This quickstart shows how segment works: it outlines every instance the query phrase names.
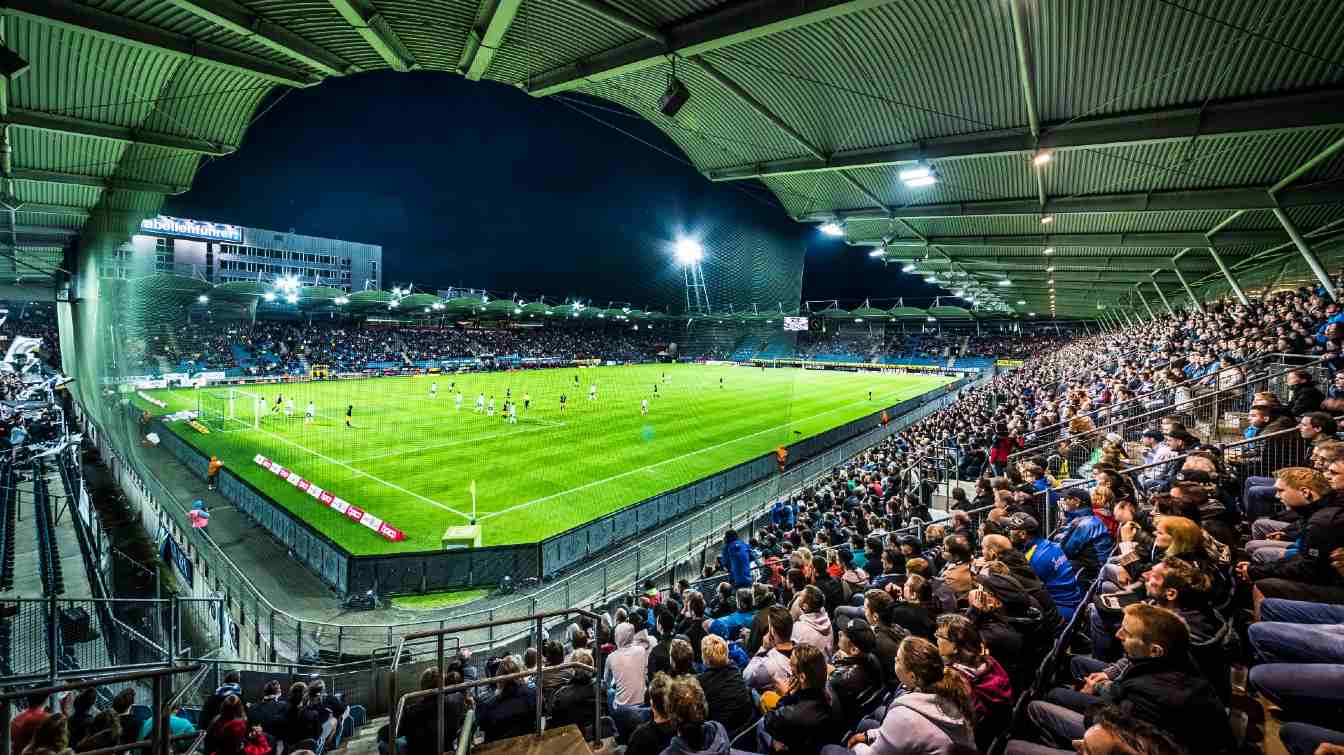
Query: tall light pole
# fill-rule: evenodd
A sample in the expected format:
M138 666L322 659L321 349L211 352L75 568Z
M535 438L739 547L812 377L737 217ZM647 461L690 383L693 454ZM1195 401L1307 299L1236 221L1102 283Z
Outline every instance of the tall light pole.
M683 267L686 301L686 310L688 315L706 315L710 310L710 304L702 268L704 253L703 246L696 240L689 238L682 238L675 243L674 252L677 262Z

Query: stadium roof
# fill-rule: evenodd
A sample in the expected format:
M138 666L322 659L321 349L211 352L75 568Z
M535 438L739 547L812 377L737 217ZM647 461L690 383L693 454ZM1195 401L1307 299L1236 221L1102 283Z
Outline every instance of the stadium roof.
M326 78L382 68L446 70L514 85L540 97L579 93L620 103L657 125L712 181L760 181L792 217L808 223L839 222L851 244L885 246L887 259L916 261L916 271L1015 309L1047 312L1052 275L1060 315L1096 315L1096 306L1136 301L1136 283L1151 301L1154 283L1174 301L1181 290L1173 256L1192 285L1224 286L1208 247L1216 247L1229 267L1270 271L1297 251L1278 213L1313 246L1344 231L1344 3L1327 0L1150 0L1139 5L1096 0L138 0L6 0L4 39L31 67L5 84L0 111L12 150L12 192L0 217L0 278L46 279L74 234L130 228L167 195L188 190L201 162L234 151L272 88L311 86ZM657 105L673 68L691 96L674 118L661 116ZM908 187L898 174L915 166L932 168L936 184Z

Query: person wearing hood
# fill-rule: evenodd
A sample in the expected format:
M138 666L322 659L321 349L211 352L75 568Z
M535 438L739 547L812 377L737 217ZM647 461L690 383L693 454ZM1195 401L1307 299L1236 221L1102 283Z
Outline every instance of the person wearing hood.
M863 711L862 706L883 689L883 676L880 662L875 654L877 640L872 628L863 619L853 619L840 626L838 633L839 639L834 661L834 669L828 681L828 690L841 709L845 728L849 728L859 721Z
M809 585L799 595L797 599L800 613L792 628L791 638L794 643L815 646L827 659L831 655L833 646L832 629L830 618L826 610L825 599L821 591L815 585Z
M609 707L622 730L627 733L648 718L648 710L644 705L648 656L648 647L643 641L636 641L637 630L631 623L623 622L616 626L614 633L616 650L607 656L604 666L603 686L607 689Z
M762 647L751 659L743 672L743 678L748 687L758 692L772 690L788 683L790 675L789 658L794 649L793 633L794 629L794 621L788 609L781 606L772 606L766 609L767 619L767 629Z
M848 742L849 749L835 746L824 748L821 755L923 755L934 753L939 755L975 751L974 712L971 692L962 674L944 662L936 646L920 638L910 637L903 641L896 661L896 673L902 684L911 691L896 698L879 725L856 733Z
M675 680L670 686L667 696L669 719L676 734L661 755L727 755L738 752L731 748L731 742L727 731L721 722L708 719L708 710L704 692L695 678L686 677Z
M734 587L748 587L752 586L751 567L752 556L747 543L741 539L736 531L730 528L724 532L722 549L719 558L723 568L729 572Z
M967 617L959 615L945 615L938 619L937 646L943 660L963 676L970 688L975 718L976 743L981 751L987 751L997 734L1007 729L1011 720L1013 701L1013 689L1009 677L997 660L989 653L975 627Z
M742 639L742 630L748 630L748 634L754 618L752 608L754 603L753 590L748 587L736 589L736 611L716 619L706 620L704 624L706 631L719 636L730 642Z
M827 691L827 662L820 650L810 645L798 645L790 657L791 678L788 686L779 690L783 695L776 706L761 719L757 726L760 753L785 752L800 755L816 753L825 746L839 741L845 729L842 714L836 701Z

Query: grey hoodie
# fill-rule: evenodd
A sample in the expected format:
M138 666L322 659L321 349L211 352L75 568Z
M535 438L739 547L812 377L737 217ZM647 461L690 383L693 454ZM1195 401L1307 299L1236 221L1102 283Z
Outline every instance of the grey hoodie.
M679 736L675 736L661 755L729 755L731 748L731 743L726 730L721 723L714 721L707 721L702 724L704 731L704 749L691 749L685 741Z
M799 616L794 624L791 638L794 643L810 645L820 650L827 659L831 658L833 645L831 620L824 610L811 613L804 613Z
M955 706L930 693L912 692L901 696L891 705L879 728L868 732L869 744L859 744L853 751L854 755L946 755L954 744L974 748L974 735L970 725Z

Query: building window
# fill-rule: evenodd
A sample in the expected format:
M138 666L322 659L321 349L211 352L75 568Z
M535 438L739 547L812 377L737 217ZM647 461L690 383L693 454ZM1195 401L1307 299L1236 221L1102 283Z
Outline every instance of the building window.
M171 239L160 237L156 238L155 249L155 271L161 273L172 273L174 269L174 255L173 244Z

